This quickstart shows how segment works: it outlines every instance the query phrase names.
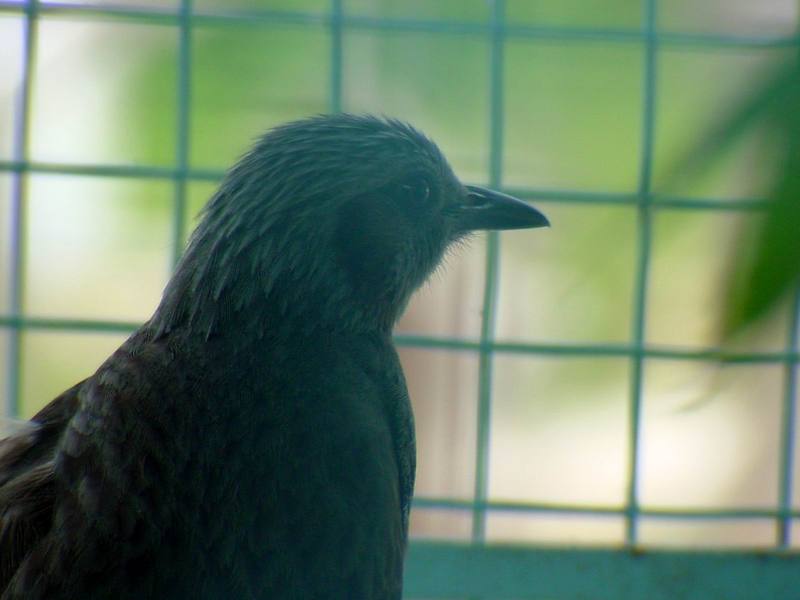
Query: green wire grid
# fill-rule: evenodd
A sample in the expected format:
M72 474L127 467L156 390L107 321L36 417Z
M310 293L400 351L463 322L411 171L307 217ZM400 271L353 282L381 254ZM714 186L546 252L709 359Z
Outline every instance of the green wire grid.
M237 27L294 24L323 28L330 33L330 111L342 110L344 32L352 30L397 31L484 35L489 42L489 185L526 199L575 204L616 204L637 207L638 225L632 338L629 344L508 343L494 338L502 237L490 232L486 249L482 319L479 340L404 334L395 337L399 346L478 353L479 358L478 407L474 500L416 497L414 507L460 511L472 515L471 541L455 544L412 540L407 563L407 594L430 598L539 598L616 600L628 598L665 598L789 599L800 586L800 561L790 550L792 520L800 518L792 499L800 344L800 288L796 291L785 348L782 352L729 351L721 348L663 348L646 345L645 325L654 211L662 209L731 211L761 211L767 204L766 199L687 198L654 194L651 189L659 49L665 47L800 48L800 35L772 36L712 35L662 31L657 27L657 0L642 0L643 26L635 29L601 29L507 24L504 0L492 0L488 22L380 18L347 14L343 0L330 0L329 11L320 13L270 10L197 11L190 0L179 0L174 10L98 4L0 0L0 12L24 17L23 73L11 160L0 160L0 171L11 174L11 268L9 280L9 314L0 316L0 328L9 330L8 377L5 388L7 414L18 414L21 333L26 330L126 333L135 330L140 323L78 319L40 318L23 314L23 290L26 175L42 173L169 180L174 183L170 265L176 265L185 240L187 182L221 180L223 171L194 169L189 164L189 129L192 26L211 23ZM42 15L84 19L120 20L174 27L178 34L175 166L119 165L83 165L30 161L29 132L38 17ZM639 503L640 424L645 360L650 358L747 364L778 364L784 369L779 502L775 509L681 509L642 507ZM637 44L643 47L642 136L637 190L628 194L561 189L513 188L502 186L504 55L506 39L551 39L566 43L593 40L617 44ZM492 501L488 494L493 357L498 354L625 357L631 362L627 492L625 506ZM506 513L611 516L625 519L625 543L621 549L568 549L548 550L533 546L511 549L486 543L486 522L489 511ZM701 520L770 519L777 523L776 543L770 552L641 552L637 526L640 518Z

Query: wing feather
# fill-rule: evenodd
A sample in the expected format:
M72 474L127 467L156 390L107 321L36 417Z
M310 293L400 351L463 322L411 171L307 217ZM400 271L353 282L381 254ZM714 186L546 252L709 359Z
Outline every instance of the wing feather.
M78 408L78 392L82 382L57 397L32 418L28 426L18 427L16 432L0 441L0 592L6 588L23 559L51 528L55 493L54 463L55 449L68 423Z

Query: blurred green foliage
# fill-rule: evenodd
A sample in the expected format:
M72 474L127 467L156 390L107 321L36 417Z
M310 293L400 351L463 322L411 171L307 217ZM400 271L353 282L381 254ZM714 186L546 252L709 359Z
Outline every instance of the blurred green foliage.
M787 298L796 294L800 283L800 65L795 57L789 57L764 74L728 106L698 134L697 141L672 169L671 177L692 177L725 154L741 137L758 124L765 128L770 146L764 152L778 157L778 161L765 160L751 165L752 170L769 169L772 183L768 195L768 205L762 218L745 220L731 246L726 287L726 301L720 312L722 341L732 339L773 311L778 309Z

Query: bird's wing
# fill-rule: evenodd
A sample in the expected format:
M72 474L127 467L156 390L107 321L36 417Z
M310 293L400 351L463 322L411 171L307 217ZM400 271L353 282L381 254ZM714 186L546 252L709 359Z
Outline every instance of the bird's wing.
M54 497L54 463L55 449L68 423L78 407L78 391L82 383L69 389L52 401L25 425L18 427L10 436L0 439L0 592L6 588L21 562L34 546L51 528Z
M0 600L69 600L189 597L188 593L172 594L167 586L156 592L156 585L175 586L170 540L176 523L175 506L177 471L194 457L171 444L174 438L194 440L191 431L173 428L187 411L175 418L174 403L166 401L177 396L184 381L169 348L142 343L143 334L135 334L90 377L63 394L33 418L38 425L30 439L8 438L0 452L0 517L3 521L0 539L0 562L4 562L0 580Z

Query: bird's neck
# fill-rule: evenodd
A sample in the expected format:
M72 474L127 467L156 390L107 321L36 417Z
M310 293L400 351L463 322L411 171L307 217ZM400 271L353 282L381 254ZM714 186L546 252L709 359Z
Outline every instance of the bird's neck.
M149 324L157 337L176 329L184 329L204 339L222 335L239 335L258 339L302 335L310 336L320 331L350 333L390 334L401 309L385 299L368 297L353 289L351 282L332 264L333 257L327 255L325 247L316 247L314 237L294 236L271 244L262 240L252 244L241 244L236 252L224 247L210 247L200 238L192 242L164 293L162 301Z

